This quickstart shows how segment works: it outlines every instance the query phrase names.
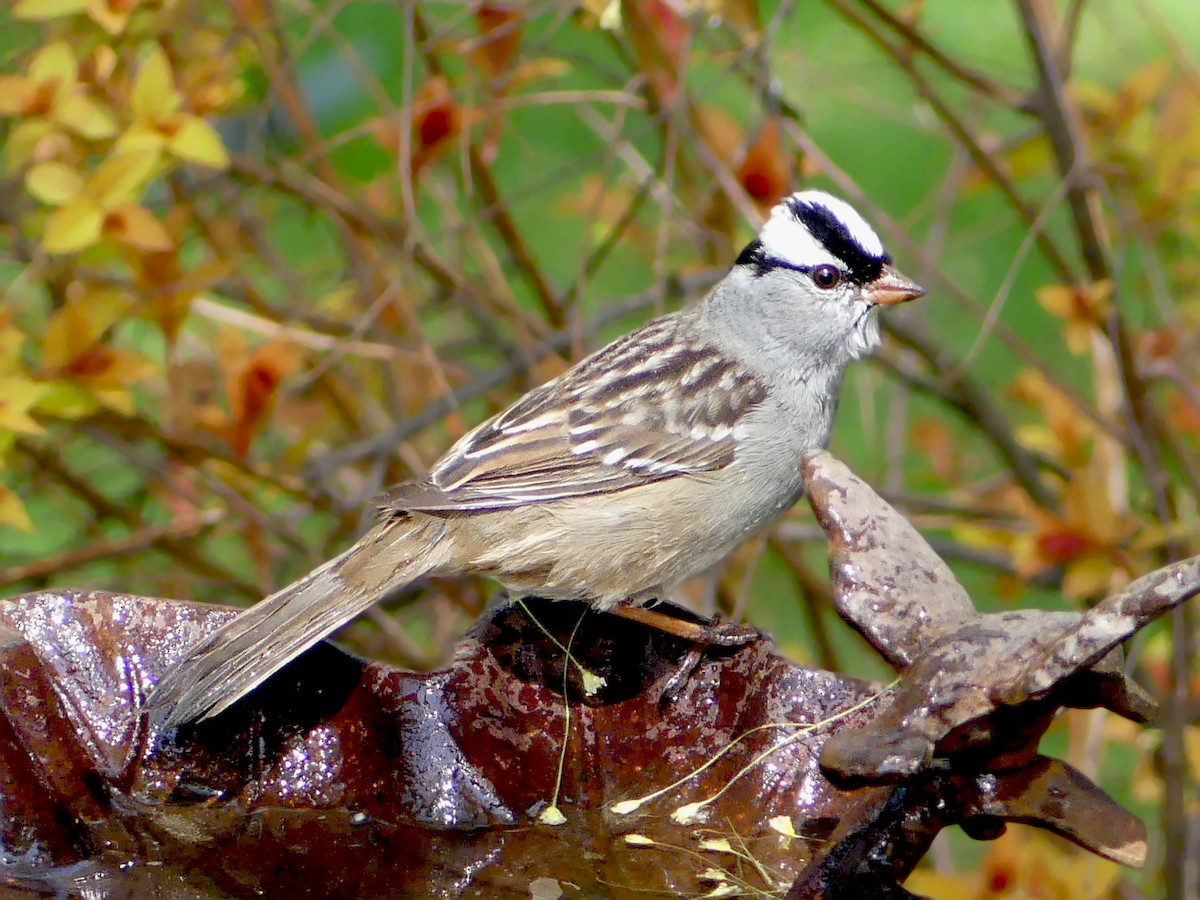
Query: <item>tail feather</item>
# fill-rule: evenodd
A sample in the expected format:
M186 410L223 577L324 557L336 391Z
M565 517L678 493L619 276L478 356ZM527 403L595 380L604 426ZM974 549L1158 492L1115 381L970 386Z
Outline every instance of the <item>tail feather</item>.
M168 729L215 716L237 702L306 650L386 596L434 568L432 545L423 528L413 527L413 522L394 521L379 525L341 555L246 610L200 642L162 678L148 700L150 709L170 707L164 726Z

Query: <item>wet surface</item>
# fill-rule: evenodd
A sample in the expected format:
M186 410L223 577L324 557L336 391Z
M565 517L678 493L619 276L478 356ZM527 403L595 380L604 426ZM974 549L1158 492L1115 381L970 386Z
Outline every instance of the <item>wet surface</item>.
M519 606L496 609L475 626L446 670L418 675L359 660L326 643L313 649L241 704L203 724L168 733L142 709L146 695L189 644L226 621L233 611L199 604L102 593L44 592L0 602L0 879L11 896L643 897L647 891L696 897L722 884L801 897L905 896L897 886L942 827L957 824L981 840L998 835L1007 821L1045 826L1108 858L1137 866L1147 854L1143 827L1075 769L1037 754L1038 741L1060 706L1105 706L1140 723L1153 718L1154 701L1122 675L1119 641L1200 589L1200 563L1194 559L1148 576L1085 614L1024 611L980 616L946 567L902 518L832 457L822 453L805 462L812 502L829 534L837 608L899 670L901 680L890 689L794 665L763 639L738 648L710 648L670 703L661 694L692 649L684 640L568 602L529 602L536 625Z
M658 687L685 656L687 644L616 617L587 613L571 644L575 660L608 683L591 697L584 694L577 666L567 670L571 717L558 803L565 825L544 825L537 818L554 796L565 731L563 653L519 608L502 609L474 628L450 669L421 676L363 662L326 644L317 647L243 704L206 723L166 735L140 711L154 678L182 652L184 640L163 639L161 628L191 635L225 621L227 610L121 595L44 593L7 601L0 610L9 639L4 649L3 831L10 879L50 889L97 878L132 890L193 889L206 896L296 893L330 896L528 897L532 878L549 878L580 886L581 896L631 896L648 888L690 894L712 888L700 873L724 865L742 868L732 855L701 850L701 840L723 837L752 854L772 876L743 875L763 888L786 887L807 861L810 847L836 839L842 822L879 803L886 790L842 792L820 776L816 755L830 725L803 733L792 727L760 729L688 784L623 816L609 809L685 776L739 736L768 723L813 723L860 704L875 687L798 667L775 655L769 642L709 652L674 702L660 708ZM533 603L529 607L555 639L566 645L584 610L574 603ZM669 819L676 807L711 796L729 785L725 793L684 825ZM729 786L732 775L782 738L804 734ZM787 814L802 838L786 838L766 823ZM671 847L628 847L623 836L634 831Z

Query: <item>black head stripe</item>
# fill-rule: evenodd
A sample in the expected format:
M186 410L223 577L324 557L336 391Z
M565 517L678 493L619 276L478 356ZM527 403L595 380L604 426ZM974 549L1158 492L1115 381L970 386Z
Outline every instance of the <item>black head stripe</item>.
M761 276L773 266L767 256L761 241L757 237L745 247L736 260L736 264L753 268L755 276Z
M788 208L826 250L843 263L850 280L860 284L865 284L880 276L884 264L892 262L889 255L876 256L868 253L830 209L820 203L806 203L791 197L785 201Z

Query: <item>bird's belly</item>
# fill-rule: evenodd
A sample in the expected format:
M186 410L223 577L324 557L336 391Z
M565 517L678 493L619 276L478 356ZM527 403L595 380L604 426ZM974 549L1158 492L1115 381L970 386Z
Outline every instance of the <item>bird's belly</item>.
M587 598L599 608L656 598L678 583L709 568L761 528L779 517L799 499L804 488L795 461L788 465L772 465L749 472L723 470L709 474L667 480L612 494L562 501L522 509L520 526L508 520L503 534L478 543L492 550L476 559L474 568L486 571L519 593L557 598ZM743 486L731 492L727 479L733 476Z

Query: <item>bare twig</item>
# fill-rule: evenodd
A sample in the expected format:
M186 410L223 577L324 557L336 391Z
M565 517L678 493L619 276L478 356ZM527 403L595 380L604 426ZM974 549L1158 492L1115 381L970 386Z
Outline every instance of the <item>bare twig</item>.
M214 510L195 517L162 525L146 526L121 538L97 541L34 561L0 570L0 588L12 587L19 582L39 579L61 574L99 561L115 559L183 540L194 540L201 537L227 516L224 510Z

